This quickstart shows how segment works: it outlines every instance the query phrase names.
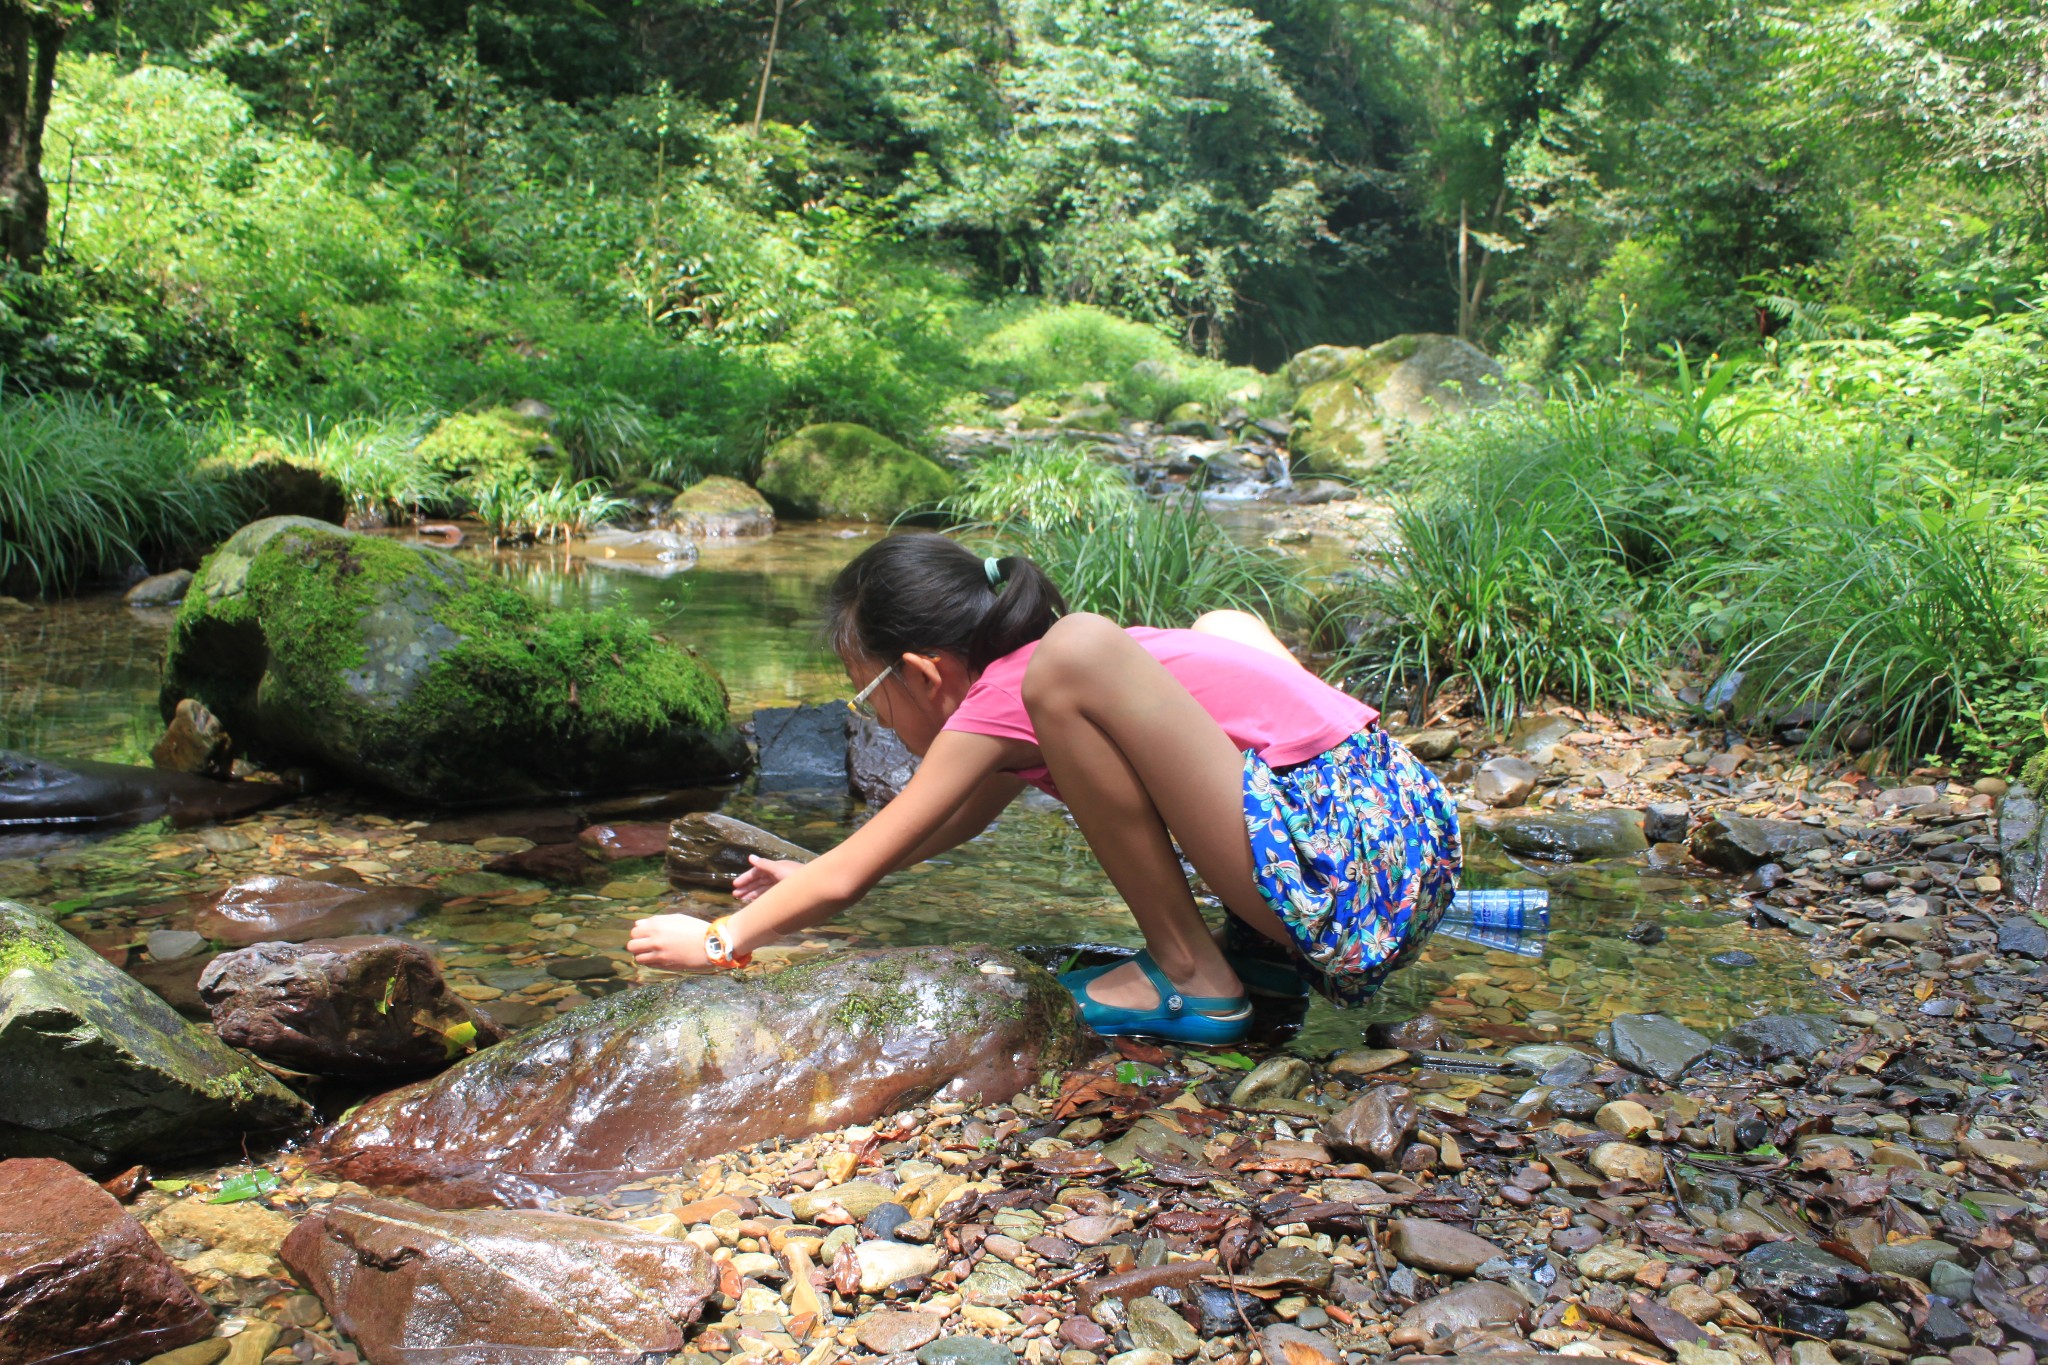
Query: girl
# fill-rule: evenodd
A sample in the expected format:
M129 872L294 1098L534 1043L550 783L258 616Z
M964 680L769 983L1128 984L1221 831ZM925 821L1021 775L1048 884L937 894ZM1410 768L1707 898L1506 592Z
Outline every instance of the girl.
M758 860L734 885L743 909L714 923L679 913L638 920L628 946L639 963L671 970L744 965L753 947L838 914L887 875L979 835L1028 783L1062 798L1143 932L1146 948L1131 961L1062 976L1094 1030L1211 1045L1239 1041L1250 1024L1245 983L1300 992L1300 978L1275 967L1285 961L1338 1003L1358 1003L1419 950L1450 902L1461 860L1454 808L1432 774L1375 725L1375 711L1309 674L1254 616L1213 612L1190 630L1121 629L1102 616L1068 613L1058 588L1027 558L984 559L940 534L902 534L877 543L842 570L828 595L828 633L866 707L924 761L903 791L842 844L808 864ZM1229 911L1222 945L1206 931L1174 844Z

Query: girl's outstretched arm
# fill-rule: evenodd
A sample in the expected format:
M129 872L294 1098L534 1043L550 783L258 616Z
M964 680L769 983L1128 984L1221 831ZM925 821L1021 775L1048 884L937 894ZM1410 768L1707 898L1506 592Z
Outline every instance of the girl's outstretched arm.
M1020 779L1000 771L986 778L972 796L930 837L893 870L900 871L964 843L982 833L1018 795L1025 784ZM799 861L778 861L752 856L752 866L736 878L733 889L735 898L748 904L807 864Z
M908 863L981 793L986 781L1001 769L1037 759L1032 746L967 732L945 731L935 738L918 770L900 794L844 842L787 877L726 919L731 951L741 954L796 929L825 921L857 901L883 877ZM674 913L638 920L627 946L639 964L673 970L705 967L703 919Z

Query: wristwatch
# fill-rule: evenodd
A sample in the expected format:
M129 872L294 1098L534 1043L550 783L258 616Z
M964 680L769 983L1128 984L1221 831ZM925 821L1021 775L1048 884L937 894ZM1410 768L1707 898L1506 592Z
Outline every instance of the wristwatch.
M707 925L703 941L703 950L708 961L714 966L727 969L746 967L752 960L752 953L735 954L731 951L732 937L729 927L730 917L724 917Z

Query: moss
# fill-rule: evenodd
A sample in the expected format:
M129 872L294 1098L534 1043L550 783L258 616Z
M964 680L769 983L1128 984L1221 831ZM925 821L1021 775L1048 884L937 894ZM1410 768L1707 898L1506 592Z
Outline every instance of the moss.
M415 453L423 464L453 479L482 483L550 482L562 473L550 434L542 421L499 407L482 412L452 415L435 426L420 442Z
M2020 780L2027 788L2038 796L2048 795L2048 750L2043 750L2032 757L2023 767L2020 774Z
M780 512L801 517L841 516L886 521L912 509L933 504L952 490L953 477L940 466L867 428L849 423L830 423L806 427L776 446L766 457L757 487Z

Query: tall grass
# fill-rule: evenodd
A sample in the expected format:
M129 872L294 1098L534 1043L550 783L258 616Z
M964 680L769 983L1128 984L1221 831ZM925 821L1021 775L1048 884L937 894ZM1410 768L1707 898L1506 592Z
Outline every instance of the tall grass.
M1128 471L1108 463L1078 444L1057 443L1038 446L1020 446L993 452L964 473L957 491L943 502L942 510L954 520L975 523L1018 522L1039 525L1070 521L1086 525L1130 511L1140 496Z
M356 516L370 521L381 516L418 516L448 507L454 498L448 478L414 453L420 439L434 425L436 414L399 412L332 420L303 415L283 429L276 441L285 458L313 466L336 481Z
M0 391L0 585L42 593L63 589L94 575L118 573L138 564L153 568L180 552L201 547L234 528L243 509L231 485L197 472L195 442L186 428L143 416L114 401L69 394L23 398Z

